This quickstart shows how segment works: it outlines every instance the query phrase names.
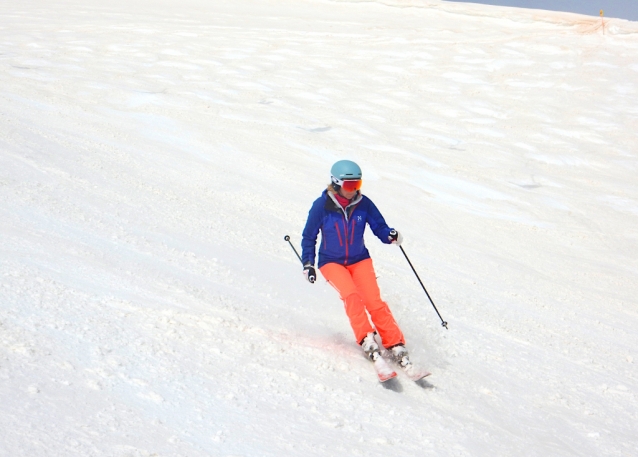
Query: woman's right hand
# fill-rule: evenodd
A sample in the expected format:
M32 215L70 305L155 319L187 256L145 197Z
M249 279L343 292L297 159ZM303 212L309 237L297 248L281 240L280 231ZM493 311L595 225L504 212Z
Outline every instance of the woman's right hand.
M314 283L316 280L316 273L315 269L310 263L306 263L303 268L303 273L306 278L310 283Z

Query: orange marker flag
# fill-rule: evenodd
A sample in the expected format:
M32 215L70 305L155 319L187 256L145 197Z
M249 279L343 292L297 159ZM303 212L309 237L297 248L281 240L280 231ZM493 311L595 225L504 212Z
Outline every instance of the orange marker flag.
M604 12L601 8L600 13L602 26L603 32L603 36L604 34L604 21L603 16L604 18Z

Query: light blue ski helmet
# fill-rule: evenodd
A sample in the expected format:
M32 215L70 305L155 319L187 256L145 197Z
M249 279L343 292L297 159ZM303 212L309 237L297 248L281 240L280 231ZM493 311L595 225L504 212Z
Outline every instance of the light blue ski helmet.
M353 180L362 179L362 172L359 166L355 162L348 160L340 160L333 165L331 169L331 179L334 184L341 185L344 180Z

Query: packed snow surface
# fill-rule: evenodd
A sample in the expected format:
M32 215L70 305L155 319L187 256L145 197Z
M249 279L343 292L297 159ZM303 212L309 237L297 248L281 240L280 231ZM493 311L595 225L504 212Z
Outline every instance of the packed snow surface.
M638 448L638 35L635 22L610 20L603 31L599 17L425 1L232 0L211 2L190 0L66 1L27 0L0 3L0 455L5 456L558 456L637 456ZM367 238L382 291L405 334L414 361L434 374L419 386L403 376L385 389L354 340L337 293L321 279L314 286L304 281L298 260L283 237L289 234L297 249L309 206L327 184L331 163L346 157L363 167L364 191L405 238L403 246L450 329L444 329L399 249Z

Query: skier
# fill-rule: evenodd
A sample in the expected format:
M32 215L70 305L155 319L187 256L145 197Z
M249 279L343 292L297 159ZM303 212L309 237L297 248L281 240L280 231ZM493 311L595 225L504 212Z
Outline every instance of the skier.
M404 337L387 304L381 298L371 258L364 244L364 232L366 223L383 243L401 245L402 235L388 226L380 212L371 200L361 193L362 175L360 167L350 160L340 160L331 167L331 182L311 207L303 233L302 244L303 273L309 282L314 283L316 278L315 261L317 236L320 230L322 235L318 256L318 267L324 278L336 289L344 303L346 312L356 339L368 358L374 362L382 362L379 346L375 340L377 332L384 347L391 351L392 358L409 374L414 369L409 359Z

